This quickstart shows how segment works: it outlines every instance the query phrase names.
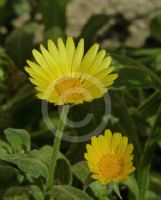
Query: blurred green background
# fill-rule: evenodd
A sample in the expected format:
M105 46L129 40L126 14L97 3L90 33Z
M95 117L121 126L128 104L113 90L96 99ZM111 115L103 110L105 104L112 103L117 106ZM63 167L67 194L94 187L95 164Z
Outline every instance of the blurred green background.
M36 99L34 87L29 83L27 75L24 70L27 59L32 59L32 49L35 48L39 49L39 44L43 42L44 46L49 38L55 41L59 37L65 38L69 35L73 36L76 43L82 36L85 40L85 49L87 50L94 42L98 42L101 48L105 48L109 54L113 57L113 63L116 67L119 77L114 86L109 92L112 105L112 111L108 116L109 122L106 128L110 128L114 131L120 131L129 138L135 147L135 165L137 169L135 175L137 187L142 188L146 191L146 200L161 200L161 159L160 155L161 151L161 27L161 0L140 0L134 1L122 0L92 0L88 1L78 0L73 1L69 0L0 0L0 125L1 139L4 139L3 131L8 127L26 129L30 134L32 143L31 148L38 148L48 144L52 144L53 135L47 128L43 121L41 111L41 101ZM95 128L100 122L104 113L104 103L103 98L89 103L73 107L69 114L71 119L78 121L82 119L87 112L91 113L95 116L87 126L75 129L67 126L65 134L74 135L84 135ZM78 163L82 160L85 149L85 143L79 143L79 145L74 143L63 142L62 151L69 160L72 165ZM126 186L120 186L123 199L135 200L134 184L130 187L128 182L129 191ZM56 126L59 118L57 112L57 108L50 104L49 109L50 116ZM78 188L82 187L81 179L76 172L73 184ZM95 199L106 200L104 192L90 195ZM7 179L0 176L0 182ZM112 199L117 199L116 195L112 195ZM1 191L4 195L5 188Z

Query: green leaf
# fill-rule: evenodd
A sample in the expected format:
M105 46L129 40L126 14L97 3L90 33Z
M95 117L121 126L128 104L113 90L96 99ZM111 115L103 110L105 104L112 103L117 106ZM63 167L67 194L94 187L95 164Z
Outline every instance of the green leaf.
M46 45L48 40L49 39L50 39L56 42L56 41L59 37L64 38L64 34L60 27L55 26L55 27L52 28L46 31L44 38L44 42L43 40L44 45Z
M71 166L69 162L65 156L63 154L59 153L57 162L56 171L56 182L60 184L71 184L72 182L72 175ZM46 146L48 145L44 146L39 150L34 150L31 152L32 156L33 156L38 159L49 167L51 159L51 157L53 149L51 146Z
M32 185L33 186L29 186L31 187L32 195L34 199L35 200L44 200L44 196L42 191L38 186Z
M149 57L153 56L158 55L161 53L161 48L140 48L142 49L138 48L140 49L128 49L127 54L137 58L141 58L145 56L145 57Z
M102 14L97 14L99 15L94 15L90 17L86 24L84 26L82 30L81 34L79 38L84 38L86 42L87 47L88 47L96 41L97 34L95 33L102 27L107 23L110 18L108 15Z
M117 183L112 183L113 190L114 192L119 198L120 199L122 200L122 197L120 193L119 184Z
M5 102L6 98L6 96L8 93L10 89L8 83L8 78L11 78L7 76L10 76L11 70L14 70L14 63L8 56L5 51L6 50L0 47L0 96L1 94L0 99L0 104L4 102ZM4 123L0 123L1 124L2 124Z
M0 81L4 81L5 77L4 75L4 71L1 67L0 70Z
M13 187L9 188L5 194L3 199L6 200L30 200L30 195L31 197L30 192L30 187L25 186L23 187Z
M5 194L4 200L31 200L31 199L34 200L44 200L44 196L42 192L38 186L34 185L28 185L30 186L17 187L13 187L9 188Z
M119 77L115 82L115 86L121 88L129 88L127 89L136 88L146 88L144 89L153 88L159 88L157 89L161 90L161 81L159 77L152 71L148 68L133 59L130 58L123 55L113 54L111 54L113 58L113 62L116 67L116 70L118 70Z
M30 199L35 200L44 200L44 196L43 193L38 186L34 185L28 185L30 186L25 186L17 187L19 186L15 187L17 186L14 187L10 187L7 191L4 196L4 200L32 200Z
M17 66L21 69L23 69L25 64L26 64L26 61L31 55L33 47L33 42L36 30L37 30L38 25L35 23L29 23L31 24L27 24L21 28L13 31L9 36L6 41L5 46L6 50L8 54L15 62Z
M72 170L73 174L79 179L77 180L80 180L83 184L87 178L90 174L90 172L86 163L86 161L81 161L77 163L72 166Z
M16 183L18 179L19 173L18 175L18 170L13 167L5 165L0 165L0 173L1 171L0 176L0 188L1 188L6 185L9 184L11 184L12 181L12 185L14 181Z
M0 23L2 23L4 18L5 18L5 6L7 2L6 0L0 0Z
M83 190L85 190L89 187L90 183L94 180L91 178L91 174L87 165L86 161L81 161L77 163L72 166L72 169L73 173L77 178L77 179L83 183Z
M20 175L18 170L16 168L9 166L0 164L0 173L1 171L0 176L0 196L4 196L3 195L9 187L13 186L17 184L20 184L22 182L23 178L24 177Z
M35 95L35 91L31 84L25 82L25 84L23 81L23 85L21 82L21 85L18 89L18 90L14 95L8 102L6 110L6 112L12 113L12 119L15 119L14 120L14 126L19 127L26 127L30 128L37 124L39 120L41 115L41 111L40 107L41 105L41 101L38 100ZM13 124L13 120L11 121L11 125L8 125L8 127L12 125ZM24 111L25 109L25 113Z
M32 177L33 178L37 178L41 176L45 178L48 176L48 170L47 166L38 159L29 154L11 154L1 153L0 158L1 160L6 161L15 165L28 176Z
M161 30L157 27L160 27L161 25L161 14L160 14L156 16L151 20L150 27L150 29L152 37L153 37L160 42L161 42Z
M67 4L71 1L69 0L50 0L46 1L42 0L39 0L38 3L39 8L43 16L43 21L45 25L46 29L50 29L51 27L58 26L62 28L63 31L66 27L66 18L65 13Z
M15 153L20 153L29 152L30 150L30 137L28 132L24 130L19 129L15 129L9 128L4 131L6 137L8 141L12 147Z
M18 0L13 3L13 8L16 14L20 16L25 14L31 12L31 6L29 2L24 0Z
M51 146L47 145L44 146L38 150L32 150L31 153L32 156L38 159L42 162L49 167L51 159L52 152L53 148Z
M0 68L6 70L7 66L8 68L12 68L14 64L13 60L11 60L11 58L6 54L5 49L4 50L1 46L0 48ZM1 79L2 81L2 76ZM5 78L4 76L3 79Z
M152 57L152 64L151 62L152 69L154 69L156 73L161 74L161 51L159 55L156 54L156 55Z
M61 186L54 186L48 193L48 195L53 197L54 199L61 200L68 200L66 199L75 200L92 200L92 198L86 193L78 189L71 186L59 185Z
M150 133L154 136L152 138L155 140L157 137L158 136L160 135L161 123L161 105L160 105L156 113L155 120L155 122L154 122L152 131L153 133ZM157 133L154 133L155 131Z
M48 174L48 169L47 165L43 162L41 160L39 157L31 152L29 152L30 150L30 137L28 133L24 130L18 129L12 129L10 128L5 130L5 134L8 141L10 144L9 146L7 143L6 143L0 140L0 159L4 161L6 161L15 165L28 176L32 178L37 178L41 176L42 177L47 178ZM12 146L13 152L10 148L10 145ZM48 153L44 156L48 157ZM37 151L36 150L32 152L39 152Z
M72 166L72 170L74 175L76 176L78 180L82 182L84 185L85 183L90 176L90 172L87 165L86 161L81 161L77 163ZM86 187L89 187L92 191L95 197L96 197L100 200L107 199L108 191L106 187L107 186L105 186L101 184L97 181L96 180L95 182L92 178ZM93 180L93 182L91 181Z
M155 192L157 195L157 196L161 196L161 189L160 191L161 185L161 174L159 172L155 171L156 172L151 172L150 175L150 187L151 191Z
M159 107L161 100L161 93L158 91L156 92L151 95L141 103L142 104L138 107L137 112L139 112L141 116L147 119L149 117L155 115Z
M4 196L4 200L32 200L30 199L35 200L44 200L44 197L43 193L38 186L34 185L30 185L28 186L16 187L12 187L8 189Z
M139 188L135 178L133 177L135 176L129 176L127 180L122 183L128 187L130 191L133 195L135 198L135 200L139 200Z
M129 141L129 142L134 144L134 149L135 161L136 167L138 167L140 163L141 153L141 147L138 135L136 125L135 127L135 122L130 113L127 106L125 101L124 100L118 93L119 92L113 91L112 90L109 92L113 103L112 106L112 115L118 119L118 121L116 125L114 127L115 129L113 130L118 131L118 130L120 131L128 137Z
M145 199L148 200L160 200L160 196L159 196L154 192L150 190L147 190Z
M57 161L57 163L55 175L56 179L59 184L65 184L70 185L72 182L72 177L71 166L68 160L67 160L63 155L61 159L60 156Z
M16 163L19 168L19 169L23 171L27 174L28 174L32 177L37 178L41 176L45 178L47 178L48 174L48 169L42 162L37 159L30 156L24 156L24 158L19 158L15 160L15 165Z
M101 185L98 181L93 181L95 182L92 182L89 186L93 192L95 197L96 197L100 200L104 199L102 198L107 198L108 194L108 191L106 186L105 185Z
M159 137L160 139L160 134L161 126L160 128L161 120L161 105L157 111L155 119L153 125L151 129L151 132L148 138L148 139L145 144L144 153L142 156L142 160L141 167L139 171L139 182L140 198L144 198L145 195L149 185L149 177L151 164L152 158L154 154L156 148L156 144L158 140Z
M6 152L8 153L12 153L13 152L11 146L9 145L5 142L1 140L0 141L0 149L2 149Z
M160 73L161 71L161 49L159 48L141 48L143 49L128 50L127 52L127 56L128 54L131 58L132 57L146 66L150 66L151 69L157 73Z

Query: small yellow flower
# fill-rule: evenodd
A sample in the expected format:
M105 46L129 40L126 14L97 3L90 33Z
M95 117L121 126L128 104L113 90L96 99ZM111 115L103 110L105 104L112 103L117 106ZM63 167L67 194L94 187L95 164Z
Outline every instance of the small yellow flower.
M84 101L88 102L94 99L102 97L109 87L119 75L110 73L114 70L113 66L109 67L112 60L110 56L106 56L106 51L102 50L98 52L99 46L98 44L94 44L88 51L84 56L84 41L85 40L81 39L76 48L72 38L68 37L65 45L60 37L57 41L57 47L54 42L50 40L48 42L48 49L44 48L44 46L40 45L41 52L36 51L38 50L33 50L33 55L36 61L37 62L27 61L29 67L24 67L30 76L30 81L35 85L37 92L37 97L41 99L47 100L52 103L59 105L70 103L76 104L83 103Z
M91 141L91 145L87 144L87 153L85 153L85 158L87 162L89 168L92 173L92 178L99 180L102 184L106 184L112 181L118 181L125 180L128 176L131 173L136 169L133 165L133 156L132 152L133 150L133 146L132 144L128 144L128 138L124 136L123 136L119 133L114 133L113 136L110 130L106 130L104 135L99 135L97 138L96 136L92 137Z

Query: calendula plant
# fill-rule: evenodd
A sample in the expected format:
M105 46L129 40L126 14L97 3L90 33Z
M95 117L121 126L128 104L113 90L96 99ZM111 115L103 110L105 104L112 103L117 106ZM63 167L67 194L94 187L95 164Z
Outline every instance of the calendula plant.
M71 27L67 26L75 19L69 16L71 10L66 8L70 0L15 0L11 1L1 0L0 5L0 131L0 199L5 200L107 200L160 200L161 192L161 159L160 155L161 149L161 59L161 35L159 27L161 27L161 16L159 11L148 16L149 30L141 45L136 47L136 40L140 41L139 35L132 36L131 33L135 34L136 26L133 30L133 24L137 24L138 18L128 18L128 13L118 13L108 14L108 8L104 13L91 15L85 23L85 19L79 19L86 24L78 31L76 36L73 31L77 26ZM90 1L88 3L90 10L97 5ZM73 11L74 16L82 7L77 7ZM143 16L139 16L140 23ZM75 35L73 38L67 35ZM131 47L127 46L130 41Z
M84 56L84 41L82 38L79 42L76 48L72 38L68 37L65 45L60 37L57 41L57 46L50 39L48 42L48 50L41 45L40 47L41 53L36 50L33 50L33 54L36 61L36 63L28 61L29 66L24 69L29 73L30 77L30 81L36 86L37 94L38 98L48 101L57 105L74 104L79 104L85 101L89 102L93 100L101 97L113 83L116 78L117 78L118 74L111 74L115 67L109 67L111 62L111 57L106 55L106 51L102 50L98 52L99 46L98 44L94 44L88 51ZM47 189L51 188L53 184L56 164L58 154L60 146L61 138L63 133L64 127L64 122L66 119L68 111L68 106L64 106L62 112L63 123L60 119L59 125L56 131L56 136L54 141L52 157L51 163L49 167L49 173L48 180L46 185Z

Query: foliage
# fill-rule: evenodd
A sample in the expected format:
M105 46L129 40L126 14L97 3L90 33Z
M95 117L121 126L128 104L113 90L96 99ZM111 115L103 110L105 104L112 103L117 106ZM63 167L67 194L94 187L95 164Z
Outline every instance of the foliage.
M48 167L50 162L52 149L53 135L47 127L42 118L41 107L41 102L36 99L34 90L27 80L27 76L24 71L24 67L27 59L32 59L32 48L39 48L40 41L45 44L49 38L55 40L59 37L66 38L66 33L67 21L65 13L69 0L41 0L37 1L13 0L12 2L5 0L0 0L0 27L5 29L7 33L0 32L0 129L1 133L0 146L0 198L6 200L27 200L31 199L38 200L44 200L45 196L52 200L62 200L66 199L73 200L112 200L116 199L145 200L160 200L161 174L160 175L161 161L160 153L161 149L161 78L161 33L160 29L161 19L161 14L154 16L149 27L150 35L146 40L143 46L136 48L129 48L124 45L119 48L108 47L107 49L113 58L113 64L120 75L114 86L109 92L110 101L106 102L104 98L96 100L94 102L72 107L69 114L69 119L75 122L81 121L87 114L93 118L88 124L82 127L77 127L67 126L65 130L65 135L79 136L83 136L94 130L103 120L104 128L110 128L114 131L120 131L129 138L130 142L134 144L135 158L135 165L136 169L135 173L122 183L107 187L103 186L98 182L90 178L90 173L83 158L87 141L80 143L68 143L63 141L57 164L56 173L56 183L51 190L46 191L45 184L48 173ZM108 30L103 29L115 16L101 14L91 16L83 28L80 34L75 40L84 37L86 41L86 50L94 42L98 42L106 47L104 40L108 34ZM56 127L59 117L56 107L49 105L49 117ZM108 113L104 113L105 106L110 107L111 101L111 109ZM24 23L23 18L26 14L30 17ZM13 24L16 19L20 24L18 27ZM7 128L9 127L14 127L17 129Z

